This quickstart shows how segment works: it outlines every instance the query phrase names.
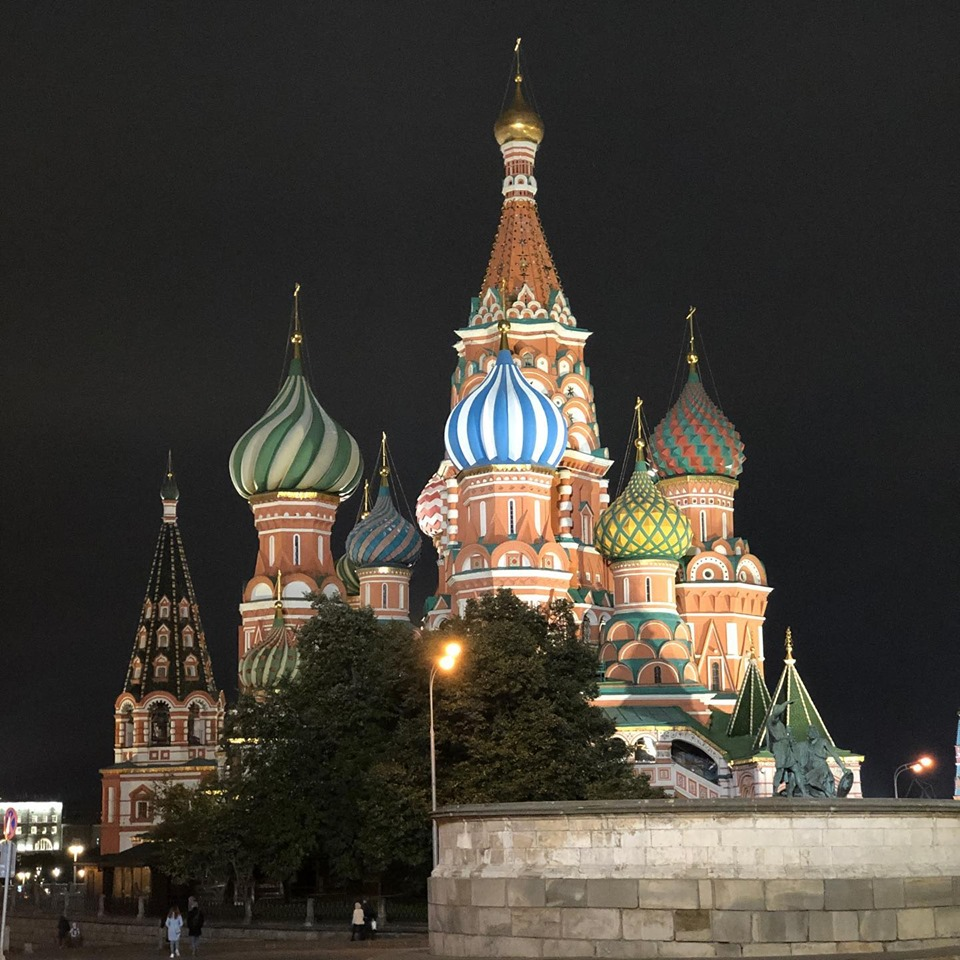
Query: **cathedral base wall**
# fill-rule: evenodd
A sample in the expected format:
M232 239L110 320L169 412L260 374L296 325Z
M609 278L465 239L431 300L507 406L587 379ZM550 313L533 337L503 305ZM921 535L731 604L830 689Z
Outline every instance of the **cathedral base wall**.
M438 811L440 860L428 883L431 953L444 956L523 957L685 957L801 955L920 949L954 945L960 937L960 805L950 801L849 800L832 802L774 799L699 801L608 801L479 805Z

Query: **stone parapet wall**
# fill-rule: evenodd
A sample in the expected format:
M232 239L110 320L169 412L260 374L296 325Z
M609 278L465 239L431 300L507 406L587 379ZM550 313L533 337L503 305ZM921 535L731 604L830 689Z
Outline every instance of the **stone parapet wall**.
M650 801L498 805L452 808L439 812L441 860L430 881L430 939L433 952L444 956L579 957L761 956L960 947L960 805L950 802L849 800L835 803L774 799L703 802Z

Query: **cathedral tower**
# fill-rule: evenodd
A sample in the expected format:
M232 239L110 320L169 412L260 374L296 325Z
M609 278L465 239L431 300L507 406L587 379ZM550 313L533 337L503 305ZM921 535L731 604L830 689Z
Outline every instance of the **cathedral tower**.
M464 462L458 458L456 436L447 431L447 457L418 499L417 512L422 531L433 538L439 557L438 593L428 601L427 625L435 626L452 613L459 613L467 599L492 589L530 584L527 599L570 598L588 636L610 611L609 575L593 544L594 521L608 502L606 474L611 462L601 444L589 371L584 361L584 347L590 333L578 325L560 283L541 225L536 200L535 158L544 134L543 122L525 98L518 54L513 97L493 128L505 165L501 217L479 296L473 299L466 326L458 330L458 362L451 381L451 406L455 413L475 391L494 389L492 377L507 383L505 364L514 364L530 388L561 413L565 428L564 447L552 462L533 462L519 453L493 460ZM523 489L530 499L521 518L517 494ZM503 405L504 417L520 417L519 408ZM501 343L504 325L509 324L509 347ZM498 506L496 531L490 511L495 502ZM476 474L476 466L497 467Z
M373 509L369 508L369 489L365 486L363 515L347 537L345 557L336 566L352 573L356 580L357 605L372 607L377 619L387 621L409 621L409 584L413 567L419 558L422 545L420 535L415 525L402 516L394 503L390 488L386 438L385 432L381 441L380 485Z
M158 786L174 783L192 787L217 768L225 699L216 686L197 601L177 521L179 491L170 461L161 489L162 521L124 686L115 704L114 764L102 770L101 853L117 853L130 848L156 822L153 802Z
M687 318L690 325L687 380L676 402L652 433L652 459L661 478L658 489L689 518L693 539L677 588L677 607L692 631L699 681L717 694L714 705L732 710L751 649L756 653L761 674L763 666L763 625L769 592L765 568L745 539L736 535L734 521L734 497L745 458L741 436L706 391L702 383L694 340L693 319L695 308L691 308Z
M355 491L362 477L363 465L358 446L353 437L330 417L316 399L303 368L301 353L303 338L300 323L297 286L294 291L292 353L287 378L265 414L237 441L230 458L230 474L237 492L249 502L259 538L259 549L254 574L244 589L239 632L239 658L243 675L243 658L272 632L275 619L275 582L279 572L282 580L285 623L295 631L314 614L307 596L315 592L344 597L345 588L335 569L330 540L338 505Z

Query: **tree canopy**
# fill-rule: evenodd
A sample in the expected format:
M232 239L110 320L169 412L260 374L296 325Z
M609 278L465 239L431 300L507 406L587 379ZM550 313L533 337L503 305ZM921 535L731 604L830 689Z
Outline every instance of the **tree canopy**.
M439 804L651 796L648 779L634 775L608 716L588 704L597 694L597 653L580 639L568 605L560 602L541 612L503 591L469 604L463 617L448 620L438 632L416 632L407 625L378 623L369 608L354 610L338 600L315 599L316 614L300 632L298 676L258 699L243 695L232 718L230 764L218 781L195 795L176 787L159 800L165 822L154 833L163 843L165 866L176 876L218 873L246 886L256 870L276 880L287 880L306 857L316 858L332 883L384 878L398 884L429 872L430 800L428 693L430 673L443 644L455 636L464 649L454 673L437 675L434 690Z

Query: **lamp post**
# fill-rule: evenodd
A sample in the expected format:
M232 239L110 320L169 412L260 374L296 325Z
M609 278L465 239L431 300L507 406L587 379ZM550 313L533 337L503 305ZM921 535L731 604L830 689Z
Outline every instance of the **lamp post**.
M73 882L75 886L77 882L77 862L78 856L82 854L85 848L82 844L74 843L67 848L67 852L73 856Z
M919 774L925 770L931 768L934 763L932 758L925 755L915 760L902 764L896 768L893 778L894 794L894 799L899 799L898 782L899 776L905 771L909 769L915 774Z
M449 673L455 666L458 658L462 651L462 646L456 642L448 642L443 649L443 653L433 664L429 679L429 722L431 777L431 814L435 813L437 804L436 777L436 761L433 694L434 684L438 672ZM432 866L436 867L438 860L438 828L435 818L432 816Z

